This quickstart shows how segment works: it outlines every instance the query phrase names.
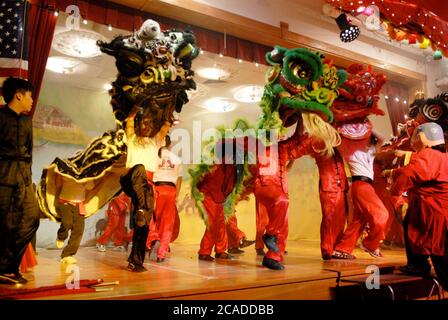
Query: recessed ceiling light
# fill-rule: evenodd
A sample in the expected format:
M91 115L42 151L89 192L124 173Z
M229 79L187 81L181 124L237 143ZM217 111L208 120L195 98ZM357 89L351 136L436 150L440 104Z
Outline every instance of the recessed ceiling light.
M224 80L229 78L230 74L229 72L221 68L217 67L211 67L207 68L199 68L196 72L199 76L206 79L215 80Z
M225 98L221 98L217 97L219 98L213 98L208 100L204 103L204 107L209 111L221 113L222 112L229 112L235 110L237 105L233 102L229 101Z
M55 34L52 44L52 47L56 50L64 54L75 57L88 58L94 57L99 55L102 53L96 43L98 40L107 41L105 37L98 33L92 31L86 30L68 30Z
M238 101L248 103L256 103L261 101L261 98L263 94L263 86L250 85L248 86L239 87L236 91L234 95L234 98Z
M72 73L76 70L74 69L81 64L81 62L74 59L62 57L49 57L47 61L46 69L47 69L54 72L64 74Z

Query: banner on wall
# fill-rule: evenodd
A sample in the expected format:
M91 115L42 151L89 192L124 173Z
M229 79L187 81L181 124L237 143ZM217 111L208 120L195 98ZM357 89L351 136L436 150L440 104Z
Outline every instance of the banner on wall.
M56 107L45 105L39 105L34 116L33 121L34 139L65 144L84 145L88 144L93 139L85 133L68 117Z

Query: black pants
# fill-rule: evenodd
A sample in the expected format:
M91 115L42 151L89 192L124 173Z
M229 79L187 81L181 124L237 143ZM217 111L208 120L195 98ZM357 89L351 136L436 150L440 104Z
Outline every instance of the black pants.
M19 272L19 267L24 253L29 243L36 233L39 225L39 211L32 183L26 184L20 184L15 187L2 185L0 184L0 273L15 273Z
M417 269L423 271L421 272L429 273L431 269L431 266L429 262L429 257L430 257L436 273L438 279L440 283L444 290L448 291L448 255L441 256L431 255L427 255L417 254L412 251L409 244L409 239L407 234L409 221L408 213L403 221L404 233L405 244L406 246L407 264L412 266Z
M133 207L133 212L132 216L134 228L133 241L131 252L128 258L128 262L142 266L145 258L146 243L149 231L149 222L154 210L154 196L152 187L148 184L145 167L142 165L137 165L132 168L129 171L126 175L122 176L120 180L123 190L131 199ZM135 214L138 209L143 209L147 213L145 225L138 227L135 222Z
M67 246L62 250L61 258L76 255L80 245L84 231L85 223L85 217L79 214L79 210L78 206L73 205L69 203L58 203L56 206L56 210L61 217L61 222L60 227L57 233L58 240L65 241L69 236L69 230L70 232L70 237Z

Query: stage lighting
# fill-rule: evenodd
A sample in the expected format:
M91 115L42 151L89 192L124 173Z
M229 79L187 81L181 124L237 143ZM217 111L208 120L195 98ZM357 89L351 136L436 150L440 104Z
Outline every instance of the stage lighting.
M344 42L351 42L355 40L360 34L360 30L358 26L350 24L350 23L347 18L346 14L341 14L336 18L336 22L338 26L341 31L340 36L341 41Z

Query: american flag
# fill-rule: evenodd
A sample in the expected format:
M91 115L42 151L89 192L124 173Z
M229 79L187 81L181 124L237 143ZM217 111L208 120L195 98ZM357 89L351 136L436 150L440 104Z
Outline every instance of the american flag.
M28 77L28 23L29 3L25 0L0 0L0 84L2 79L11 76L26 78Z

